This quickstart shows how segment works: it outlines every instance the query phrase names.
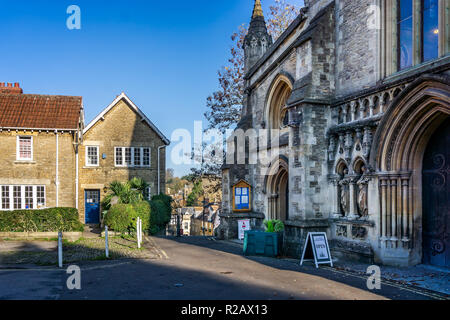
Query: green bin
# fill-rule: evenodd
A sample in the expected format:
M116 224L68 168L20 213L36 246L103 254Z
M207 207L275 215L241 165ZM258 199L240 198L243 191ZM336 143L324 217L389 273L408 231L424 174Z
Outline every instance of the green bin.
M245 231L244 244L244 255L249 256L260 256L275 257L279 255L281 251L282 239L282 233L270 233L262 231L255 231Z

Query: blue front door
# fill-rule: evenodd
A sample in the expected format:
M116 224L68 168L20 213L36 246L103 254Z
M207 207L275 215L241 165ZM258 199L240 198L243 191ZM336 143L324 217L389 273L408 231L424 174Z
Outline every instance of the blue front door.
M85 193L85 223L88 224L96 224L100 223L100 191L98 190L86 190Z

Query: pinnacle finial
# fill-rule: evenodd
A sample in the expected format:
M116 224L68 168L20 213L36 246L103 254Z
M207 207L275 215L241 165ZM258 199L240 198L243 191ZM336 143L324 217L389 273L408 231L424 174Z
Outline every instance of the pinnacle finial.
M262 11L261 1L259 0L255 0L255 3L252 18L253 18L260 17L258 16L264 17L263 10Z

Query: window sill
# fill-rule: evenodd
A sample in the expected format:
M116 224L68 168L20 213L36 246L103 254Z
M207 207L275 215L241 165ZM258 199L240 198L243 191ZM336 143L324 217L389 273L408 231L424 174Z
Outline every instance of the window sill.
M146 170L151 169L150 165L149 167L129 167L117 166L113 167L116 169L129 169L142 170Z
M30 160L17 160L13 163L16 164L36 164L36 161Z
M399 80L417 75L417 73L421 73L426 72L430 70L450 63L450 54L445 55L445 56L416 65L400 71L394 73L386 77L383 81L386 83L395 82Z
M83 169L96 169L100 168L100 166L84 166Z

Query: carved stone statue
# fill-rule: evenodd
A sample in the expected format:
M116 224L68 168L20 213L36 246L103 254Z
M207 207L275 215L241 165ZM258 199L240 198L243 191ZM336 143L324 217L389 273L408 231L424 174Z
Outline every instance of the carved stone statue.
M357 183L359 191L358 192L358 206L359 212L362 217L367 217L368 215L368 196L367 198L368 190L368 183L370 179L367 177L365 165L361 168L363 174Z
M349 184L350 180L346 177L348 174L348 169L344 169L343 179L339 182L340 190L340 199L341 209L344 216L348 215L349 211L349 202L350 198L349 189Z

